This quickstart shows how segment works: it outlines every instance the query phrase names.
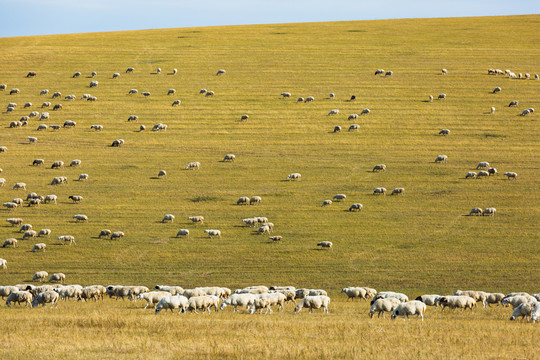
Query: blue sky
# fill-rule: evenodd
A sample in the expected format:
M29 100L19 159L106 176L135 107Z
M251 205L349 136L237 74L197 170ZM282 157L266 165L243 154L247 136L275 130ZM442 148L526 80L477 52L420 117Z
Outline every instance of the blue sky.
M204 26L302 22L412 18L480 16L534 14L540 13L540 0L472 0L468 1L438 0L413 0L409 1L391 0L275 0L268 1L256 0L127 0L0 0L0 9L2 16L0 23L0 37L129 30Z

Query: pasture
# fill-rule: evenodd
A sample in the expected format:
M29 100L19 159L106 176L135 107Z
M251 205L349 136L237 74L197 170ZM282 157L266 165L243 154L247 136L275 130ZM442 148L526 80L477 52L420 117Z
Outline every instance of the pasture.
M424 322L368 318L366 303L346 303L339 289L355 285L407 293L411 299L426 293L448 294L462 288L507 293L515 291L539 292L540 258L539 140L540 82L533 77L540 72L540 15L506 17L372 21L193 28L0 39L0 83L8 86L0 94L0 145L9 149L0 155L2 203L35 192L41 195L57 194L59 203L0 210L0 239L18 238L18 248L0 248L0 257L9 261L7 270L0 269L0 285L28 283L35 271L64 272L67 284L97 284L209 286L287 285L326 289L332 299L329 315L285 312L265 316L225 313L207 315L159 315L127 302L81 303L61 302L56 310L0 307L2 358L44 357L49 356L76 358L210 357L354 358L366 355L379 358L534 358L538 325L508 322L511 309L475 309L474 314L427 311ZM283 240L277 244L242 223L244 217L267 216ZM28 241L4 220L18 216L38 230L50 227L52 236ZM480 161L488 161L500 174L482 179L464 179ZM10 123L33 111L49 111L50 120L31 119L25 128L8 128ZM529 80L487 74L491 67L532 74ZM496 216L466 216L473 207L497 208ZM126 233L119 241L97 238L102 228ZM40 123L62 125L67 119L77 122L74 128L35 130ZM235 205L239 196L262 196L260 205ZM342 192L347 200L321 208L322 201ZM65 246L55 239L61 235L74 235L78 245ZM204 229L220 229L223 238L208 239ZM46 252L29 252L37 241L47 243ZM61 110L40 109L44 101L63 105ZM361 112L366 107L372 112L350 122L347 115ZM334 250L319 250L316 243L332 240ZM188 216L204 215L204 225L187 222ZM57 175L69 178L66 185L49 185ZM377 186L390 190L384 197L371 195ZM200 161L200 170L184 170L188 162ZM182 227L190 231L189 239L174 237ZM74 214L87 214L89 222L75 223ZM294 171L302 174L301 181L284 181ZM166 131L150 131L157 122L169 125ZM175 223L161 223L164 214L175 214ZM373 75L378 68L394 71L392 76ZM361 212L347 211L354 202L364 204ZM63 169L50 169L56 159L67 163ZM297 103L297 97L315 96L314 102ZM375 164L386 164L386 172L371 172ZM95 103L80 99L84 93L98 97ZM507 180L503 172L518 172L517 180ZM11 190L16 182L25 182L27 190ZM448 163L433 163L440 154L448 155ZM221 162L226 154L236 154L235 162ZM403 195L389 195L397 186L406 189ZM122 147L110 147L115 138L126 141ZM72 203L69 195L82 195L82 203ZM82 160L81 167L68 167L73 158ZM361 125L358 132L346 131L353 122ZM212 97L198 93L202 88L216 92ZM518 116L527 108L538 109L534 114ZM12 113L5 110L11 101L18 104ZM440 129L451 129L450 136L438 136ZM89 175L88 181L76 181L82 172ZM93 124L103 125L103 132L89 129ZM44 166L31 166L39 158L46 160ZM160 169L168 172L165 179L156 178ZM11 88L20 88L20 94L9 95ZM447 99L427 101L444 93ZM519 100L518 107L507 107L512 100ZM339 115L327 115L331 109L339 109ZM77 100L63 99L73 93ZM31 145L28 136L39 138ZM59 90L62 97L50 99ZM337 124L343 131L331 132Z

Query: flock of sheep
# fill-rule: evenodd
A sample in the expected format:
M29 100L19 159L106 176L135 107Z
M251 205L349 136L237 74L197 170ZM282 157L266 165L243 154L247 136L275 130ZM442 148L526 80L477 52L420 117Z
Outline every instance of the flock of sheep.
M147 286L95 285L84 287L77 285L62 285L66 277L64 273L54 273L48 280L55 285L45 285L19 284L12 286L0 286L0 295L8 307L13 303L29 305L33 307L50 303L52 307L58 307L58 300L89 301L103 300L106 295L111 298L134 301L146 300L145 309L152 305L157 316L162 310L181 313L189 311L195 313L199 311L210 313L213 307L216 313L230 305L233 312L244 311L251 314L260 313L268 314L273 312L272 307L283 312L286 305L293 302L295 314L306 308L311 312L315 309L322 309L322 313L329 313L330 298L325 290L301 288L297 289L293 286L251 286L233 291L225 287L199 287L191 289L185 289L180 286L156 285L152 292ZM377 292L374 288L364 287L347 287L340 291L347 296L347 300L361 300L370 301L369 317L385 317L385 313L391 313L392 320L399 317L408 318L413 315L423 320L428 305L436 309L440 306L442 312L447 308L473 311L479 301L485 308L493 305L512 306L513 312L509 320L525 319L534 323L540 318L540 294L531 295L524 292L518 292L507 294L457 290L451 295L428 294L419 296L414 300L410 300L406 294L389 291ZM33 281L45 282L49 274L45 270L34 273Z
M234 311L243 306L250 313L260 312L271 313L274 305L281 311L290 301L295 304L295 314L305 307L311 311L321 308L327 313L330 300L325 290L297 289L291 286L277 287L254 286L232 292L228 288L211 287L186 289L176 286L157 285L154 292L143 286L112 286L46 285L38 286L25 284L12 286L0 286L0 294L8 306L13 302L30 304L34 307L48 303L56 307L59 299L92 300L103 299L104 295L134 301L138 299L147 301L145 308L154 305L156 314L163 310L196 311L210 312L212 307L217 311L231 305ZM535 322L540 317L540 294L530 295L525 293L493 294L480 291L457 291L452 295L423 295L411 301L406 295L392 292L378 292L371 288L351 287L341 290L351 299L371 300L370 316L392 313L392 317L416 315L422 319L428 306L456 309L473 309L478 301L485 307L493 304L512 305L514 312L511 318L524 317ZM53 194L45 195L30 193L25 200L17 198L2 204L7 210L14 209L25 204L29 207L38 207L42 204L57 203L57 196ZM22 218L8 218L7 222L13 226L20 225L19 233L23 233L22 239L51 236L51 229L32 230L32 224L23 224ZM258 226L257 234L271 234L275 226L264 217L242 218L242 223L249 227ZM466 174L467 179L487 178L499 172L484 161L479 163L476 169L485 169L478 172L471 171ZM28 125L31 118L50 119L50 113L33 111L29 115L21 117L20 121L11 121L9 127L16 128ZM99 238L121 239L126 235L122 232L104 229L99 232ZM263 199L259 196L242 197L237 200L237 205L259 205ZM490 69L487 74L506 75L510 78L531 79L529 74L516 76L513 72ZM496 209L491 207L484 209L474 207L468 215L495 215ZM346 200L346 194L337 194L331 199L323 200L322 207ZM71 235L61 235L56 239L63 244L76 245L75 237ZM372 110L365 108L358 114L350 114L347 120L358 120L360 116L368 116ZM64 176L53 177L51 185L68 184L68 179ZM221 230L207 228L205 232L211 238L222 237ZM39 124L36 130L41 131L48 129L60 130L60 125ZM64 282L65 275L57 272L50 277L49 282ZM186 170L200 170L201 162L193 161L184 166ZM48 276L47 272L41 271L34 274L33 281L44 281ZM302 181L301 173L291 173L286 177L286 181ZM18 246L18 239L10 238L3 243L4 248ZM88 216L76 213L72 218L77 222L89 222ZM203 225L204 216L189 216L188 221ZM47 244L35 243L30 251L45 251ZM309 103L315 101L315 96L298 97L297 102ZM333 249L333 242L323 241L316 244L324 249ZM152 131L167 131L167 125L159 123L152 127ZM386 195L387 189L383 187L376 187L372 195ZM363 211L362 203L353 203L348 211ZM52 163L51 169L64 168L64 161L57 160ZM376 164L371 172L387 171L385 164ZM448 155L438 155L434 163L447 163ZM26 190L25 182L16 182L12 190ZM374 75L392 76L394 72L378 69ZM237 157L233 154L226 154L222 162L234 162ZM174 222L175 216L167 213L160 222ZM391 195L405 194L405 188L397 187L392 190ZM97 101L97 97L85 93L81 98L87 101ZM115 139L110 147L124 146L124 139ZM70 162L70 167L81 167L82 160L75 159ZM14 112L18 105L11 102L6 108L8 113ZM64 128L76 127L76 122L68 120L63 123ZM68 198L77 203L82 202L83 196L72 195ZM207 97L215 95L214 91L203 89L199 92ZM188 229L180 229L175 235L189 237ZM32 166L45 166L44 159L35 159ZM508 179L517 179L517 172L504 172ZM103 131L103 125L95 124L89 128L96 131ZM167 170L159 170L158 178L163 179L167 177ZM347 131L358 131L361 125L351 124ZM89 174L80 174L77 181L88 181ZM523 116L534 113L533 107L521 111ZM271 241L282 241L282 235L269 236ZM450 129L441 129L438 135L450 135ZM0 268L7 269L7 261L0 258ZM12 88L10 95L21 94L20 88ZM89 83L90 88L99 87L99 82L94 80ZM55 104L52 111L62 111L62 104ZM27 137L30 144L38 142L38 137ZM328 115L339 115L339 109L331 109ZM127 121L138 121L138 115L130 115ZM75 100L76 96L70 94L63 98L69 101ZM41 105L41 109L51 107L51 103L47 101ZM136 89L130 89L127 94L132 95L140 93ZM281 97L286 98L293 96L288 92L282 92ZM342 127L336 124L332 132L340 132ZM7 153L7 147L0 145L0 153ZM175 95L176 89L169 89L166 95ZM439 94L437 100L446 100L446 94ZM180 106L181 100L173 100L172 106ZM39 95L49 95L49 90L44 88ZM518 106L518 100L513 100L508 107ZM52 95L53 99L63 96L59 91ZM36 72L29 72L26 77L37 77ZM495 94L502 91L500 86L491 91ZM7 180L0 177L0 186L4 186ZM33 107L32 103L26 101L24 108ZM120 73L113 73L112 79L120 78ZM242 115L240 120L249 120L249 115ZM75 72L73 78L81 77L81 72ZM142 95L146 97L151 96L150 92L144 91ZM136 69L129 67L125 73L131 73ZM227 71L219 70L216 75L223 75ZM7 90L7 85L2 84L0 90ZM348 101L355 101L357 97L353 95ZM139 131L145 131L145 126L141 125ZM331 93L329 98L334 99L336 94ZM178 73L175 68L170 75ZM442 69L443 76L449 72ZM429 102L435 98L430 94ZM92 72L93 79L98 73ZM491 108L491 113L495 113L495 108ZM162 73L159 67L156 74Z

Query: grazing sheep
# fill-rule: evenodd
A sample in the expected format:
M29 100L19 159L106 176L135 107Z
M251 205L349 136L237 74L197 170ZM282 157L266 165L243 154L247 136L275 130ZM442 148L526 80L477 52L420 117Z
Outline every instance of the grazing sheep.
M141 94L146 97L148 97L152 94L149 92L142 92Z
M204 222L204 217L202 216L194 216L192 217L188 217L188 220L192 221L194 223L199 223L200 221L201 226Z
M341 132L342 129L341 126L335 126L333 130L334 133L339 132Z
M205 97L215 96L213 95L215 95L214 91L207 91L205 95Z
M282 236L271 236L268 238L274 242L278 242L282 241Z
M9 128L15 128L22 127L23 125L21 121L13 121L11 122L10 123Z
M42 198L32 198L34 199L30 199L30 201L29 201L27 206L29 207L32 206L38 206L38 208L42 200L40 199Z
M324 312L329 313L328 306L330 302L330 297L322 295L317 296L307 296L301 301L296 305L294 312L296 314L301 311L303 307L309 308L309 312L313 312L313 309L318 309L322 307Z
M504 176L507 176L508 181L510 179L516 179L517 177L517 173L513 172L506 172L505 171Z
M4 153L7 152L8 148L5 146L0 146L0 153Z
M204 88L200 90L199 93L199 94L203 94L207 92L207 89L204 89Z
M442 135L448 135L450 134L450 130L448 129L443 129L437 134Z
M384 74L385 72L386 71L382 69L378 69L375 71L375 75Z
M501 305L511 305L513 309L516 309L520 304L524 303L537 302L537 301L534 297L527 294L527 295L506 296L501 302Z
M335 195L332 199L332 200L337 201L342 201L346 199L346 195L344 194L339 194Z
M176 75L178 71L175 67L172 72L172 75Z
M104 230L101 230L98 236L98 238L102 238L103 236L107 238L109 238L112 233L111 230L107 229L102 229Z
M489 168L490 166L489 162L486 162L482 161L484 162L479 162L476 168L476 169L483 168Z
M388 71L385 73L385 77L390 76L394 75L393 74L393 71Z
M13 187L13 190L17 190L21 189L26 190L26 184L22 182L18 182L20 183L16 183Z
M79 166L80 168L81 164L81 160L75 159L76 160L72 160L69 166L71 167L75 166Z
M172 106L177 106L181 104L181 100L174 100L172 104Z
M16 248L18 243L17 239L13 238L9 238L5 240L2 246L3 248L7 248L9 246L13 246L11 247Z
M51 234L51 230L49 229L42 229L38 232L37 236L39 237L43 236L47 236L47 237Z
M24 106L23 107L23 108L27 108L32 106L33 104L30 102L26 102Z
M240 120L242 121L247 120L249 119L249 115L245 114L243 115L242 115Z
M497 87L491 92L494 93L498 93L502 90L501 87Z
M442 71L442 75L446 75L448 71L446 70L448 69L444 68L440 71Z
M488 167L488 172L489 176L493 175L497 175L498 173L497 169L492 167L490 167L489 169Z
M178 286L157 285L153 289L156 290L167 292L170 294L175 295L179 295L183 294L184 290L182 287Z
M45 271L37 271L33 276L33 277L32 281L35 282L37 281L42 282L47 278L49 274ZM38 245L37 243L36 245ZM44 243L43 245L45 245Z
M175 94L176 92L176 90L174 89L169 89L167 95Z
M122 238L126 235L123 232L119 231L115 232L114 232L110 235L110 239L113 240Z
M255 205L253 204L259 205L262 200L263 199L259 196L252 196L249 201L250 206L251 205Z
M531 318L532 322L535 323L540 317L540 302L538 302L535 307L532 313ZM535 75L535 78L538 79L538 75Z
M404 319L409 317L409 315L417 315L417 319L419 316L423 322L423 314L426 310L426 304L420 301L412 300L413 301L406 302L399 305L395 308L391 316L392 319L396 319L399 316L403 316Z
M158 67L156 71L156 72L158 75L161 74L161 68Z
M510 318L511 321L515 320L519 317L521 316L521 321L522 321L526 318L528 323L531 317L534 310L538 303L534 302L529 302L531 303L522 303L517 307L515 309L512 314Z
M17 225L21 225L23 221L23 219L19 218L9 218L5 220L13 226Z
M297 103L302 102L304 102L305 99L303 97L299 97L297 100Z
M82 196L72 195L67 198L71 199L74 203L78 202L80 202L84 199L83 198Z
M235 160L235 155L233 154L229 154L225 155L225 156L223 160L223 162L234 162Z
M139 131L141 132L146 130L146 129L145 125L140 125Z
M221 232L218 230L209 229L204 231L204 232L208 234L210 239L211 239L215 236L221 238Z
M438 155L435 160L435 163L447 163L447 159L448 159L447 155Z
M167 174L165 170L160 170L158 173L158 178L166 178L166 176Z
M328 206L332 205L332 200L326 199L328 200L324 200L321 206L324 207L324 206Z
M490 112L491 114L495 114L495 109L496 111L495 107L491 107Z
M7 269L7 260L0 258L0 267L4 269Z
M189 298L188 302L188 306L187 310L189 310L192 312L198 313L197 310L202 310L203 312L207 311L209 313L212 306L215 308L216 312L218 311L219 297L212 295L205 295L201 296L194 296Z
M237 201L237 205L248 205L249 203L249 198L247 197L240 197Z
M39 131L45 130L49 127L45 124L42 124L38 125L38 126L36 130Z
M468 172L465 177L466 179L471 178L475 178L477 177L477 173L475 172Z
M474 208L470 211L469 216L476 215L482 215L483 211L481 208L476 207Z
M34 166L44 165L44 160L42 159L35 159L32 164Z
M354 301L355 297L356 298L367 300L367 290L361 287L346 287L348 288L343 288L340 293L344 293L348 296L347 301L350 300Z
M323 241L318 243L317 242L317 246L321 246L321 249L328 249L333 250L333 243L329 241Z
M284 98L286 98L291 97L291 93L287 92L282 92L280 95Z
M138 294L137 297L138 300L146 300L147 302L145 307L143 308L146 309L149 305L153 305L156 311L157 305L165 296L170 296L172 295L168 292L162 291L157 291L155 292L150 292Z
M264 224L258 229L257 234L257 235L266 233L270 234L271 230L270 226L268 224Z
M383 194L381 195L385 196L387 190L385 190L387 189L383 187L379 187L377 188L373 191L373 195L378 195Z
M64 128L68 127L69 128L75 127L76 126L76 122L71 120L66 120L63 125Z
M495 216L496 210L497 209L490 207L492 208L487 208L483 210L482 215L483 216Z
M54 177L51 183L51 185L67 184L67 177L61 176L59 177Z
M21 93L19 92L21 91L17 88L13 88L12 90L11 88L10 95Z
M27 78L29 77L33 77L37 76L37 73L34 71L29 71L26 76Z
M0 187L3 187L5 185L6 181L6 179L2 178L0 178Z
M38 138L36 137L29 137L31 136L27 137L27 140L28 138L30 144L36 143L38 140Z
M353 124L349 126L348 130L349 132L354 131L358 131L360 126L357 124Z
M521 114L521 116L525 116L531 113L529 109L525 109Z
M90 81L89 87L97 87L99 83L98 81L92 81L91 83Z
M372 302L371 307L369 313L370 318L374 318L376 312L379 318L382 313L384 319L385 317L385 312L393 312L394 309L401 304L400 300L396 298L381 298Z
M26 291L15 291L11 293L7 297L6 301L6 305L10 308L12 302L16 302L20 304L25 302L25 306L31 305L33 299L33 295L30 292Z
M70 247L72 244L76 245L76 242L74 236L70 235L62 235L58 237L57 240L62 242L65 246L66 243L69 243Z
M136 69L132 67L128 67L126 70L126 73L131 73Z
M427 305L428 306L434 306L436 310L437 306L438 308L440 297L442 296L433 294L434 295L423 295L419 296L414 300L420 301Z
M367 109L367 107L365 110L364 108L360 114L361 115L369 115L371 111L369 110L371 109Z
M480 171L477 176L477 178L487 177L489 176L489 172L485 171Z
M62 104L55 104L53 108L53 111L60 110L62 110L63 107Z
M217 75L221 75L226 73L226 71L222 69L219 69L216 74Z
M377 166L376 164L372 170L372 172L381 171L385 172L386 170L386 165L384 164L377 164Z
M91 125L90 129L92 129L96 131L101 131L103 130L103 126L101 125Z
M195 169L199 170L201 165L200 162L191 162L187 164L185 168L187 170L191 170Z
M17 207L18 205L16 203L10 202L5 202L7 203L3 203L3 206L9 209L13 209Z
M116 139L116 141L115 139L111 145L111 147L119 147L123 145L124 144L124 140L122 139Z
M404 192L404 188L396 188L392 191L391 195L403 194Z
M34 227L30 224L26 224L22 225L18 232L21 233L21 232L30 230Z
M66 277L65 274L61 273L53 273L50 278L49 281L50 282L59 282L63 283L64 282Z
M238 311L236 307L246 307L246 310L255 302L257 298L254 294L248 293L243 293L239 294L235 293L226 299L221 303L220 310L223 310L227 306L233 306L233 312Z
M159 131L165 131L167 130L167 126L166 124L158 123L153 126L152 131L158 132Z
M88 217L85 215L79 214L77 214L73 216L73 220L74 218L76 222L80 222L80 221L84 222L88 222Z
M475 306L476 308L476 303L475 299L469 296L465 295L454 295L450 296L443 296L439 299L439 303L442 307L442 312L447 307L454 310L457 308L464 310L469 309L472 311Z
M316 99L312 96L307 96L309 97L306 97L304 101L305 103L310 102L312 102Z
M355 101L356 100L356 96L354 95L352 95L349 101Z
M339 110L337 109L333 109L327 114L330 115L337 115L339 114Z
M132 89L130 90L129 90L128 94L137 94L138 92L138 90L136 89Z
M185 313L189 305L189 301L188 298L182 295L176 295L172 296L163 296L155 307L155 315L159 314L164 308L166 312L169 308L172 313L174 309L179 309L179 313Z
M128 121L137 121L139 117L136 115L131 115L128 117Z
M0 90L6 90L7 89L7 85L5 84L0 84Z
M62 161L54 161L51 167L51 169L62 168L64 167L64 162Z
M93 96L91 96L87 98L87 101L89 101L93 102L97 101L97 97Z
M172 214L166 214L163 218L161 222L163 223L167 223L165 222L170 221L172 223L174 222L175 216Z
M292 173L287 176L286 180L291 181L295 180L297 181L301 181L301 174L299 173Z
M89 177L89 175L87 174L80 174L78 180L79 181L87 181Z
M504 299L505 295L501 293L486 293L485 304L487 304L487 306L491 307L491 304L497 304L497 306L500 304L503 299Z
M438 100L441 99L445 100L446 98L446 94L439 94L438 96Z
M72 77L75 78L77 78L81 76L81 72L78 72L78 71L74 73Z
M51 308L56 307L57 307L57 303L59 298L59 294L57 292L53 291L46 291L37 295L31 304L33 308L37 308L40 303L44 308L46 304L47 303L51 303Z
M428 100L429 98L429 102L432 102L433 100L433 96L431 95L430 94Z
M177 232L176 236L177 238L181 236L189 237L189 230L187 229L181 229Z

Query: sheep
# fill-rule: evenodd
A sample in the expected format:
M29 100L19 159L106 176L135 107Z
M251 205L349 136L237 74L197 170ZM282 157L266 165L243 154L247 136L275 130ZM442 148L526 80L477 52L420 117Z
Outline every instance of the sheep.
M506 175L508 180L513 179L515 180L517 177L517 173L513 172L505 172L504 175L505 177Z
M138 92L138 90L136 89L130 89L128 93L129 94L137 94Z
M64 128L72 128L76 126L76 122L71 120L66 120L63 125Z
M417 315L417 320L419 316L423 322L423 314L426 310L426 304L420 301L413 300L408 302L398 305L394 310L391 316L392 319L396 319L397 317L402 315L404 319L409 317L409 315Z
M53 273L49 279L49 282L59 282L63 283L64 282L66 277L65 274L61 273Z
M233 154L226 154L222 162L234 162L235 160L235 155Z
M454 310L457 308L459 308L463 310L470 309L472 313L472 309L477 305L475 299L469 296L465 295L452 295L450 296L443 296L439 299L439 303L442 308L442 312L447 307Z
M10 307L12 302L18 302L20 306L21 303L25 303L25 306L31 305L33 299L33 295L30 292L26 291L14 291L7 296L6 303L7 306Z
M297 100L297 103L302 102L304 102L305 99L303 97L299 97Z
M6 179L4 178L0 178L0 187L3 187L5 185L6 181Z
M11 294L19 291L19 288L15 286L0 286L0 297L1 295L2 299L5 299L5 297L10 295Z
M176 75L178 71L175 67L172 72L172 75Z
M448 71L446 70L448 69L444 68L440 71L442 71L442 75L446 75Z
M468 172L465 177L465 179L471 178L475 178L477 177L477 173L475 172L471 172L473 171L469 172Z
M339 113L339 109L332 109L328 114L328 116L333 115L338 115Z
M477 179L484 177L488 177L489 176L489 172L485 171L480 171L477 175Z
M313 308L318 309L322 307L324 312L329 313L328 307L330 302L330 298L327 296L321 295L317 296L307 296L301 301L297 304L293 313L297 314L301 311L303 307L309 307L309 312L313 312Z
M194 216L192 217L188 217L188 220L192 221L194 223L199 223L200 221L201 226L204 222L204 217L202 216Z
M144 308L142 309L146 309L149 305L153 305L155 310L157 308L157 304L161 301L162 298L166 296L170 296L170 292L161 291L157 291L155 292L151 292L141 293L137 295L137 299L140 300L146 300L147 302Z
M529 114L530 114L530 110L529 109L525 109L521 114L521 116L525 116Z
M170 294L175 295L179 295L183 293L184 291L183 287L177 286L157 285L154 288L154 290L157 290L167 292Z
M238 205L247 205L249 204L249 200L251 200L247 197L243 196L239 198L238 197L237 204Z
M157 75L161 74L161 68L158 67L156 71L156 74L159 74Z
M184 236L189 237L189 230L187 229L181 229L177 232L176 236L177 238L181 236Z
M517 106L518 106L519 102L520 101L514 100L510 101L510 104L508 104L508 107Z
M392 191L391 195L403 194L404 192L404 188L396 188Z
M395 298L402 302L406 302L410 300L409 299L406 294L387 291L382 291L384 292L380 292L373 297L373 299L370 304L373 305L374 302L379 299L394 298Z
M222 69L219 69L216 74L217 75L221 75L225 74L226 71Z
M321 206L323 207L332 205L332 200L326 199L328 200L324 200Z
M479 162L476 168L476 169L483 168L489 168L490 166L489 162L481 161L483 162Z
M315 101L315 97L311 96L308 96L304 101L305 103L310 102L311 102Z
M487 306L491 307L491 304L495 304L499 305L503 299L504 299L505 295L501 293L486 293L485 302L486 305L487 303Z
M448 159L447 155L438 155L435 160L435 163L447 163L447 157Z
M117 139L112 142L111 147L119 147L123 145L124 144L124 140L122 139Z
M13 246L11 247L16 248L18 243L17 239L13 238L9 238L5 240L2 246L3 248L7 248L9 246Z
M286 180L291 181L295 181L293 180L300 181L301 181L301 174L299 173L292 173L287 176Z
M80 174L78 180L79 181L87 181L89 177L89 175L87 174Z
M220 230L207 229L207 230L203 231L208 234L210 239L211 239L215 236L221 238L221 234Z
M21 189L26 190L26 183L20 182L18 183L17 183L13 186L13 190L19 190Z
M175 94L176 92L176 90L174 89L169 89L167 95Z
M15 128L22 127L22 122L18 121L13 121L11 122L10 123L9 128Z
M271 231L270 227L266 224L262 225L259 229L258 228L257 235L267 233L269 234Z
M78 71L74 73L72 77L73 78L77 78L81 76L81 72L78 72Z
M524 303L537 302L535 298L534 297L527 294L527 295L506 296L501 302L501 305L511 305L513 309L516 309L520 304Z
M205 95L205 97L214 96L215 92L214 94L214 91L207 91Z
M33 198L35 199L30 199L30 201L29 201L27 206L29 207L32 206L38 206L38 208L42 200L40 199L42 198Z
M243 115L242 115L240 120L242 121L247 120L249 119L249 115L245 114Z
M491 107L490 109L490 113L493 114L495 114L496 108L495 107Z
M372 170L372 172L381 171L385 172L386 170L386 165L384 164L377 164L377 166L376 164Z
M492 167L490 167L489 169L488 167L488 172L489 176L493 175L497 175L498 173L497 169Z
M31 304L33 308L37 308L40 303L44 308L46 304L47 303L51 303L51 308L56 307L57 307L57 303L59 298L59 294L57 292L53 291L45 291L45 292L38 294L32 302Z
M51 233L51 230L49 229L42 229L38 232L37 237L46 236L48 237Z
M95 87L97 87L99 83L98 81L94 81L90 82L89 86L90 88Z
M97 101L97 97L93 96L91 96L87 98L87 101L89 101L93 102Z
M91 125L90 129L92 129L96 131L101 131L103 130L103 126L101 125Z
M15 203L9 202L5 202L7 203L3 203L3 206L9 209L13 209L17 207L18 205Z
M283 98L287 98L291 97L291 93L287 92L283 92L280 94Z
M271 306L278 305L278 310L283 311L285 302L287 298L283 293L279 292L274 292L268 293L258 295L258 297L252 306L249 311L252 315L259 308L261 314L263 309L266 309L266 315L268 312L272 313Z
M375 75L384 74L385 72L386 71L382 69L378 69L375 71Z
M446 94L439 94L437 99L440 100L440 99L445 100L446 98Z
M106 238L110 237L111 233L112 233L111 230L107 229L102 229L104 230L101 230L98 236L98 238L102 238L100 237L105 236Z
M476 207L474 208L470 211L469 216L476 215L482 215L483 211L481 208Z
M531 317L532 322L535 323L540 317L540 301L539 304L538 302L533 310ZM535 75L535 78L538 79L538 75Z
M76 244L74 236L70 235L62 235L58 237L57 240L62 242L65 245L67 243L71 246L72 244L76 245Z
M181 100L174 100L172 104L172 106L176 106L181 104Z
M122 238L126 235L123 232L119 231L115 232L114 232L110 235L110 239L113 240Z
M347 301L350 300L354 301L355 297L356 298L367 300L367 296L366 298L367 293L366 289L365 289L361 287L346 287L348 288L343 288L340 293L344 293L348 296Z
M62 104L55 104L53 107L53 111L60 110L64 109L63 108Z
M258 224L258 222L257 218L247 218L242 220L242 222L248 226L252 227L253 226Z
M54 161L51 167L51 169L61 168L64 167L64 162L62 161Z
M352 124L347 131L358 131L359 128L360 130L360 125L356 124Z
M376 312L380 318L381 312L385 319L385 312L393 312L395 308L401 304L400 300L396 298L381 298L374 301L371 306L369 313L370 318L373 318Z
M371 111L369 110L371 109L366 108L362 110L360 114L361 116L364 115L369 115Z
M17 225L21 225L23 221L23 219L19 218L9 218L5 220L13 226Z
M145 125L140 125L139 131L141 132L146 130L146 129Z
M22 225L18 232L21 233L21 232L30 230L34 227L30 224L26 224Z
M500 91L502 90L501 87L497 87L491 92L495 94L496 93L502 92Z
M321 249L328 249L333 250L333 243L329 241L323 241L318 243L317 242L317 246L321 246Z
M339 132L341 132L342 129L341 126L335 126L333 130L334 133Z
M59 295L60 299L64 300L64 301L70 298L73 300L82 300L83 288L79 285L66 285L68 286L63 286L58 288L54 288L53 291L57 292ZM52 279L54 275L65 276L65 275L60 273L58 274L53 274L53 276L51 276L51 280Z
M37 271L33 276L33 277L32 281L35 282L37 281L42 282L47 278L49 274L45 271Z
M73 201L73 203L79 202L79 203L84 199L83 196L77 195L69 195L71 196L67 197Z
M0 90L6 90L7 89L7 85L5 84L0 84Z
M158 123L153 126L152 131L165 131L167 130L167 126L166 124Z
M379 187L377 188L373 191L373 195L378 195L383 194L381 195L385 196L387 190L385 190L387 189L383 187Z
M246 310L255 302L257 298L254 294L248 293L243 293L241 294L234 294L229 297L222 302L220 306L220 310L223 310L225 307L230 305L233 306L233 312L238 311L236 307L246 307Z
M0 258L0 267L3 269L7 269L7 260Z
M386 70L385 77L390 76L394 75L393 74L393 71L387 71Z
M185 296L179 295L173 296L163 296L155 307L155 315L160 314L161 310L165 309L165 313L169 308L172 313L174 309L179 309L179 313L185 313L187 308L189 304L189 300Z
M344 194L336 194L332 199L332 200L337 201L342 201L346 199L346 195Z
M149 92L142 92L141 94L146 97L148 97L152 94Z
M350 212L355 211L361 211L363 207L363 205L359 203L355 203L350 206L348 211Z
M23 240L27 238L27 237L31 238L35 238L37 236L37 232L34 230L28 230L26 231L25 231L22 238Z
M10 202L17 204L18 206L22 206L23 204L23 199L19 198L16 198L14 199Z
M21 91L17 88L13 88L12 90L11 88L10 95L21 93L19 92Z
M215 296L211 295L204 295L202 296L194 296L189 298L188 302L188 306L187 310L193 312L198 313L197 310L202 310L203 312L207 311L209 314L213 305L217 313L218 310L219 298Z
M77 214L72 217L76 222L80 222L80 221L84 222L88 222L88 217L85 215L79 214Z
M448 135L450 134L450 130L448 129L443 129L437 134L442 135Z
M425 305L430 306L434 306L436 310L437 306L438 308L440 297L442 296L433 294L434 295L423 295L419 296L414 300L423 302Z
M128 67L126 70L126 73L131 73L136 69L132 67Z
M491 208L487 208L483 210L482 215L483 216L495 216L496 209L492 207Z
M257 204L255 205L259 205L262 200L263 199L259 196L252 196L249 200L249 204L252 205Z
M187 164L185 168L186 170L190 170L195 169L199 170L201 165L200 162L191 162Z
M430 94L428 98L430 103L431 102L433 101L433 96L431 95Z
M23 108L27 108L32 106L33 104L30 102L26 102L24 106L23 107Z
M528 323L533 311L537 305L537 303L529 302L531 303L523 303L516 307L512 314L510 318L511 321L515 320L519 317L521 316L521 321L522 321L526 318Z
M282 236L270 236L269 239L270 240L274 242L278 242L282 241Z

